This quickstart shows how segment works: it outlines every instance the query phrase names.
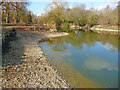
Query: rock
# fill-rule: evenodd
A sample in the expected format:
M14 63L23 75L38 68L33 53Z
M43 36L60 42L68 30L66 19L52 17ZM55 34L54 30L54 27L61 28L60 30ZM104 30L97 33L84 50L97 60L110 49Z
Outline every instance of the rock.
M47 71L47 68L45 68L45 71Z
M53 32L57 32L57 29L51 29L48 31Z
M4 64L10 63L14 64L12 63L16 64L12 66L12 64L9 69L8 66L6 70L6 68L2 69L5 70L2 74L2 87L9 88L28 88L37 88L35 87L42 88L50 87L53 88L58 87L65 88L69 86L65 83L60 81L63 81L59 75L56 70L53 69L49 61L44 54L44 53L40 47L39 47L37 43L40 38L41 40L44 35L37 35L39 36L32 34L34 33L30 34L31 33L23 34L27 32L22 33L23 32L21 32L17 34L19 37L19 39L14 41L15 42L10 43L12 48L12 52L10 52L2 59L6 60ZM58 36L63 35L63 33L59 34ZM21 61L23 58L24 62ZM50 37L52 36L50 32ZM57 30L52 30L55 31ZM52 35L54 36L54 34ZM56 37L56 33L55 35ZM24 56L23 54L24 52ZM23 63L20 63L21 62Z

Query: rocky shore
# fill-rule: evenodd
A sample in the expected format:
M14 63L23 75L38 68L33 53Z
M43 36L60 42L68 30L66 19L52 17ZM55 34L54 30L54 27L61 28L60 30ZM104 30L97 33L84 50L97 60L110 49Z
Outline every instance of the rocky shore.
M93 28L95 27L91 28L91 31L98 33L113 34L116 35L120 35L120 30L118 29L119 30L110 29L98 28Z
M61 77L57 70L55 70L47 59L44 53L40 47L37 43L44 38L50 37L54 37L68 35L68 33L59 33L41 32L33 32L21 31L17 31L17 35L13 41L11 41L9 47L10 47L8 51L3 55L2 60L2 66L3 64L2 71L2 88L68 88L69 86L63 78L64 77Z

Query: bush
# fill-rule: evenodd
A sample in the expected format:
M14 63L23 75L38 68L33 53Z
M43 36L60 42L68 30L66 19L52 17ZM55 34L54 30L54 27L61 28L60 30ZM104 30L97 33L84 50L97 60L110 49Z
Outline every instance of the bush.
M71 31L70 30L70 24L68 23L64 23L62 29L62 31L67 32Z

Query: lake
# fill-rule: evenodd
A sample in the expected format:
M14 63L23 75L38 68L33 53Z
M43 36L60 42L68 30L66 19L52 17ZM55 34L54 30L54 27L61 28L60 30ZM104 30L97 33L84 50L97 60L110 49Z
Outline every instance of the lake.
M117 88L118 86L118 37L116 36L103 34L99 34L92 32L80 32L76 31L75 33L71 33L67 36L59 37L55 38L51 38L43 40L40 44L40 46L43 50L53 66L57 69L64 78L72 87L81 88Z

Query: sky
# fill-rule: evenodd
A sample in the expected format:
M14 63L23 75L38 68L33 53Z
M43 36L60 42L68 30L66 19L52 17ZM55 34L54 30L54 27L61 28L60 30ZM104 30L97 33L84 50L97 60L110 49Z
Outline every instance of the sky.
M85 4L87 10L88 9L93 8L93 7L98 10L102 10L103 9L108 5L112 8L114 8L118 5L118 1L120 0L69 0L68 2L67 0L69 8L72 8L77 5L78 6L81 4ZM46 6L51 3L52 0L30 0L30 4L27 8L31 11L38 16L42 14L43 13L45 13Z

